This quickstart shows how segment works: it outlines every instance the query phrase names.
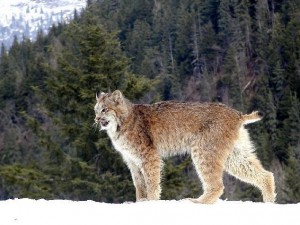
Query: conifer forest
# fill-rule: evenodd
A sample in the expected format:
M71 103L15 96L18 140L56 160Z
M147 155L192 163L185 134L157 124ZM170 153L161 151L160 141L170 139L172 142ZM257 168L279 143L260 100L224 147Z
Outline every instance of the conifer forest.
M2 44L0 60L0 200L12 198L91 200L116 203L135 200L135 191L129 171L119 155L114 149L106 133L93 126L95 97L97 91L109 92L118 89L123 91L124 95L134 103L152 103L165 100L208 102L221 102L245 113L258 110L264 114L263 120L247 126L256 147L256 153L266 169L273 172L275 177L278 203L300 203L300 0L294 0L88 0L86 9L80 14L74 11L74 20L52 26L47 35L39 31L36 41L15 39L11 48L7 49ZM198 197L202 191L200 182L188 155L165 160L162 184L162 199L180 199L188 197ZM263 201L259 190L224 173L225 191L221 199L251 201Z

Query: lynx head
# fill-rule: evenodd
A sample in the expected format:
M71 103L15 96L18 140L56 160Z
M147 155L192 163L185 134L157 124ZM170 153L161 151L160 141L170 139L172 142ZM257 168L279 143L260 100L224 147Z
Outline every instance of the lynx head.
M122 119L127 116L128 112L129 105L128 100L125 99L122 93L118 90L117 90L112 93L106 93L96 94L96 104L94 108L95 112L95 124L100 125L102 131L103 130L109 130L116 131L121 124Z

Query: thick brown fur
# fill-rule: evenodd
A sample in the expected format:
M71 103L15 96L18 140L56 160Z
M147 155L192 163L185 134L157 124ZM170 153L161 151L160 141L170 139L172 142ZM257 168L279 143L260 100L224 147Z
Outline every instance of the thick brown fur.
M95 108L95 123L100 125L102 130L106 130L116 150L120 152L131 173L136 190L136 201L160 199L161 187L161 171L163 164L162 159L168 157L186 153L190 154L195 167L203 186L204 193L199 198L190 200L197 203L214 203L222 195L224 187L222 178L224 170L241 180L258 187L261 191L265 202L274 202L276 195L273 174L264 169L254 153L254 148L247 131L244 127L245 124L257 121L261 119L257 111L247 115L245 115L225 105L217 103L197 103L161 102L150 105L146 104L133 104L126 99L121 92L117 90L110 94L102 93L96 97L97 101Z

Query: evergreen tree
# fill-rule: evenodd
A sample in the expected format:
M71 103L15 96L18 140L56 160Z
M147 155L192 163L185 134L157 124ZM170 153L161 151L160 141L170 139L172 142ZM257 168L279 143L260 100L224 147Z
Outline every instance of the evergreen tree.
M139 97L147 88L146 82L143 78L139 78L129 72L127 68L128 61L123 55L120 49L119 43L113 35L108 33L98 25L94 24L92 18L85 18L87 22L82 25L75 22L69 25L62 37L68 40L57 63L58 67L54 69L49 67L51 73L46 82L46 87L41 93L45 106L54 117L53 118L58 125L65 140L63 144L64 153L57 148L51 149L54 155L60 154L66 154L84 161L97 163L98 168L102 173L106 174L110 171L126 173L124 183L128 182L128 172L120 162L119 156L113 159L108 155L111 150L107 137L99 138L98 132L92 127L94 114L92 109L95 101L95 93L99 90L107 92L117 89L123 90L126 96L132 99Z
M234 13L233 10L233 6L231 5L229 0L224 0L226 1L220 1L219 10L218 30L218 36L220 37L220 41L221 45L223 48L228 46L231 41L232 43L232 36L234 32L233 29L233 21L232 14Z
M288 147L287 145L288 157L289 157L287 162L288 166L286 169L286 190L288 198L287 201L296 203L300 201L300 143L300 103L295 94L290 96L292 105L289 111L289 116L285 123L285 127L288 134Z

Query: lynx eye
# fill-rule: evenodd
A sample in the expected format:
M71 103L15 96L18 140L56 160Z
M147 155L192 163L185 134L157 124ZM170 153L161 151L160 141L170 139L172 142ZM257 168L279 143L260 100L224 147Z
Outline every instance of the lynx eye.
M103 108L101 111L101 113L105 113L109 111L108 108Z

